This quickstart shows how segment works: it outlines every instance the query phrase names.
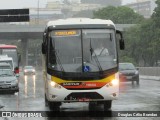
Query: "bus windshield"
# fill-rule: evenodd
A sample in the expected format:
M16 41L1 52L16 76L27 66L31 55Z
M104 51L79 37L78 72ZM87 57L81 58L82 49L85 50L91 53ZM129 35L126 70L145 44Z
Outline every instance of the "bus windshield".
M8 49L4 48L6 49L1 49L0 52L0 54L7 55L9 56L7 57L12 57L13 61L14 67L18 67L18 59L17 50L16 49L6 48Z
M80 30L69 30L71 31L64 30L60 30L52 31L50 35L51 37L49 44L49 53L48 64L50 68L59 71L70 72L94 72L103 71L117 67L117 60L116 55L117 55L116 51L115 32L114 30L104 29L84 29ZM83 71L86 66L87 70Z

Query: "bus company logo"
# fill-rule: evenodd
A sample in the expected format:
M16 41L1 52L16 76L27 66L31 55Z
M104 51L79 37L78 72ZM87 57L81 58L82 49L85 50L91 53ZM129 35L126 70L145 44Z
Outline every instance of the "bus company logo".
M11 112L2 112L2 117L12 117Z
M98 86L94 83L88 83L82 82L81 85L84 86L91 87L95 87Z
M82 86L86 86L86 83L84 82L81 83Z
M69 83L64 83L61 85L66 86L79 86L81 84L78 82L67 82Z

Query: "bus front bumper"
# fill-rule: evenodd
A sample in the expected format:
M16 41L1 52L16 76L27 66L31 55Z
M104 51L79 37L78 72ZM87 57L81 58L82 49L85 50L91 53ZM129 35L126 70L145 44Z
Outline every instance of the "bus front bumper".
M49 85L48 88L47 97L48 101L57 102L79 102L96 101L101 101L114 100L118 99L119 93L119 88L118 84L117 86L110 86L106 85L99 89L87 90L67 90L67 89L63 87L59 88L53 88L53 87Z

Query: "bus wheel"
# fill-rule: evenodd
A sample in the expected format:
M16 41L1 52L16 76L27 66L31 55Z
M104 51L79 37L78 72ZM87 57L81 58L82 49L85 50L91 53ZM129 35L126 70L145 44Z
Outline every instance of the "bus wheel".
M48 103L50 110L55 111L60 111L60 107L61 103L59 102L49 102L49 105Z
M105 101L104 104L104 110L107 111L110 109L111 109L112 103L112 101L110 99L109 101Z
M96 105L96 103L94 102L89 102L89 106L87 107L89 107L89 111L95 111Z

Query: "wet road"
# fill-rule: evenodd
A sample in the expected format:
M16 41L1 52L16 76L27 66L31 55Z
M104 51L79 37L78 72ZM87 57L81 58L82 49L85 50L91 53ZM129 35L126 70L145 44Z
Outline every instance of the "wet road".
M112 106L112 110L109 112L116 111L160 111L160 81L148 80L140 80L140 84L138 87L136 84L132 85L131 82L126 82L120 83L120 93L119 100L113 101ZM23 74L19 77L19 83L20 89L19 93L11 94L0 94L0 105L4 106L4 108L0 110L3 111L49 111L49 110L46 106L45 108L44 99L44 88L43 83L42 76L41 72L37 72L36 76L30 76L24 77ZM61 107L61 111L65 113L65 112L72 111L84 111L88 111L88 104L86 103L63 103ZM109 118L103 117L97 117L99 118L93 117L85 117L85 120L93 119L104 120ZM84 119L84 116L88 116L87 114L83 115L80 118L78 112L77 113L77 118L75 119ZM103 111L103 106L99 106L95 109L98 111ZM119 117L115 118L110 118L108 119L118 120L125 119L122 117ZM51 120L54 118L49 118L45 117L47 118L41 118L38 120ZM140 118L135 118L138 119L148 119L150 120L151 118L147 118L142 117ZM17 120L17 118L8 118L8 120L12 120L13 119ZM66 118L62 118L57 117L53 119L64 119ZM70 120L74 119L74 117L69 117ZM127 118L130 119L136 119L134 118ZM159 119L155 117L156 118L152 118L153 119ZM21 119L25 119L23 118L18 118ZM28 120L28 118L24 118L26 119ZM34 119L36 120L36 118L32 118ZM75 115L76 117L76 112Z

